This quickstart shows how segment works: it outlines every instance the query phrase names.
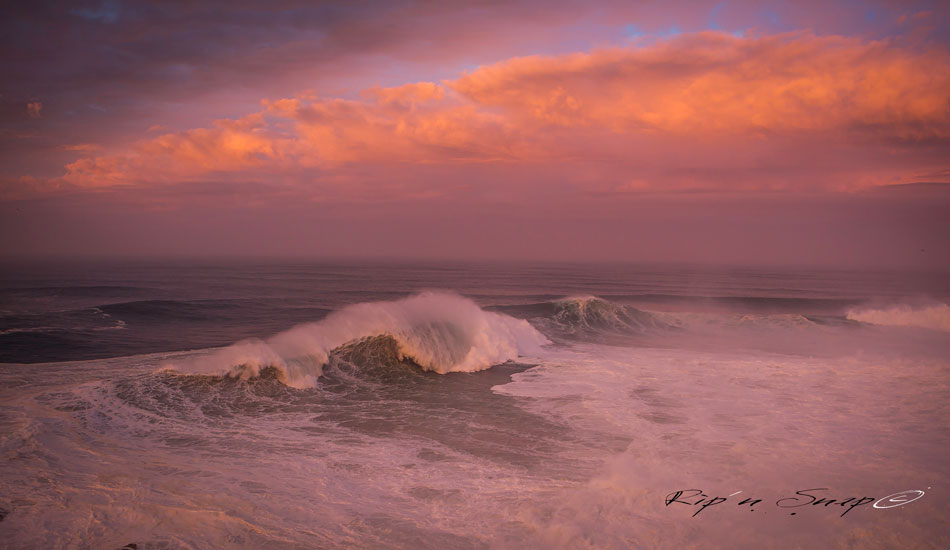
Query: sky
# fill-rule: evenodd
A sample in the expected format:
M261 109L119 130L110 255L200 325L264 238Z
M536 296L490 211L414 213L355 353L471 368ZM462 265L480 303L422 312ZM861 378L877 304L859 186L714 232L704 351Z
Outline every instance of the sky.
M792 265L950 269L950 6L939 1L591 1L494 2L116 1L88 2L7 2L0 11L0 259L85 257L498 259Z

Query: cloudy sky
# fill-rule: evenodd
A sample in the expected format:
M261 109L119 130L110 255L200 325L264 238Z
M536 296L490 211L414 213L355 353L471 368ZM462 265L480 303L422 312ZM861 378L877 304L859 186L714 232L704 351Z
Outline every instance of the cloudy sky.
M350 257L590 260L950 268L950 9L942 1L762 1L329 2L231 0L219 2L13 2L4 5L0 33L0 253L5 257Z

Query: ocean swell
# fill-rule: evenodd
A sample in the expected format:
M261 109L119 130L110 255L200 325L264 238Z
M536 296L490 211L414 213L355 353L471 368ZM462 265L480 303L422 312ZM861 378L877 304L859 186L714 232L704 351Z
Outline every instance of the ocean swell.
M408 359L424 370L440 373L479 371L523 355L538 354L541 346L551 342L526 321L502 314L483 310L470 300L451 293L427 292L396 301L355 304L333 313L321 321L298 326L266 340L246 340L186 363L165 365L165 369L182 373L249 378L259 377L265 369L276 369L279 381L296 388L315 387L332 352L364 339L386 335L396 342L399 359Z

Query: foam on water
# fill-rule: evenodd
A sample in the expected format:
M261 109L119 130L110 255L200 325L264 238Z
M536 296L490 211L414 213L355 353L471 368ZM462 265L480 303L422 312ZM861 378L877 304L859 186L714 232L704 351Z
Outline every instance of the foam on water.
M540 545L553 548L650 548L715 547L750 548L823 547L883 548L896 541L924 548L939 548L936 526L947 499L941 494L900 516L867 509L844 518L826 508L783 509L774 505L778 499L795 495L795 491L816 487L828 488L815 494L836 498L885 495L910 488L927 489L946 475L947 422L946 399L946 362L940 360L862 359L855 357L812 357L774 353L629 348L589 344L548 352L538 367L513 375L513 382L492 388L497 393L525 399L529 409L582 432L595 429L630 439L625 450L605 459L601 473L563 492L556 501L523 508L521 519L535 527ZM712 496L742 495L693 519L691 506L665 504L664 497L674 491L697 488ZM754 512L735 504L744 497L763 499ZM922 524L930 524L929 541L918 529Z
M707 548L947 548L947 494L939 483L950 478L949 334L907 323L847 319L847 308L857 303L900 303L900 297L854 296L851 277L814 289L811 279L761 278L741 283L736 296L756 296L757 281L786 290L766 292L766 305L743 298L712 305L691 299L643 304L637 296L648 294L730 295L728 289L698 290L686 277L671 287L667 271L648 281L612 275L598 287L585 272L539 283L535 270L487 289L485 281L494 271L458 272L440 287L461 288L480 303L448 292L413 294L434 275L413 271L394 292L396 270L375 270L376 286L354 279L357 268L332 272L336 294L304 304L337 312L312 316L312 308L284 319L323 319L270 337L221 348L66 363L0 364L0 534L5 548L206 548L628 549ZM775 501L811 487L826 487L829 498L880 496L911 488L928 491L920 501L887 511L863 507L843 517L837 505L781 509ZM285 303L296 307L321 288L307 270L254 285L240 297L299 284ZM739 495L694 517L694 507L664 502L672 490L699 488L711 496ZM265 335L283 329L255 319L268 309L224 308L245 315L241 334ZM128 330L94 332L94 337L129 337L147 331L127 311ZM192 323L158 335L160 339L208 327ZM168 296L193 305L200 302L191 289ZM744 496L764 499L756 507L736 505ZM222 280L217 273L197 288Z
M879 325L902 326L912 326L928 328L941 331L950 332L950 306L942 303L923 307L912 307L908 305L898 305L881 309L854 309L848 312L847 317L852 320Z

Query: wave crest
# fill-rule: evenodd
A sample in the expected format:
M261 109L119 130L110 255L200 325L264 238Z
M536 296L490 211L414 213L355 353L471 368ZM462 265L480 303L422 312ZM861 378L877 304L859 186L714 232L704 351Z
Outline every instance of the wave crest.
M296 327L266 340L245 340L183 365L166 365L166 369L191 374L205 374L243 378L259 377L266 368L276 368L280 381L292 387L303 388L314 387L332 352L360 340L380 336L389 336L395 341L400 359L409 359L423 369L439 373L479 371L523 355L538 354L541 346L551 342L527 322L499 313L484 311L468 299L449 293L427 292L396 301L355 304L333 313L321 321Z
M617 304L592 296L568 297L554 302L555 309L552 319L559 325L575 330L637 332L645 329L658 327L664 324L651 314L632 307Z
M920 308L915 308L905 305L894 306L886 309L874 309L852 310L847 313L847 319L879 325L914 326L950 332L950 306L943 303Z

